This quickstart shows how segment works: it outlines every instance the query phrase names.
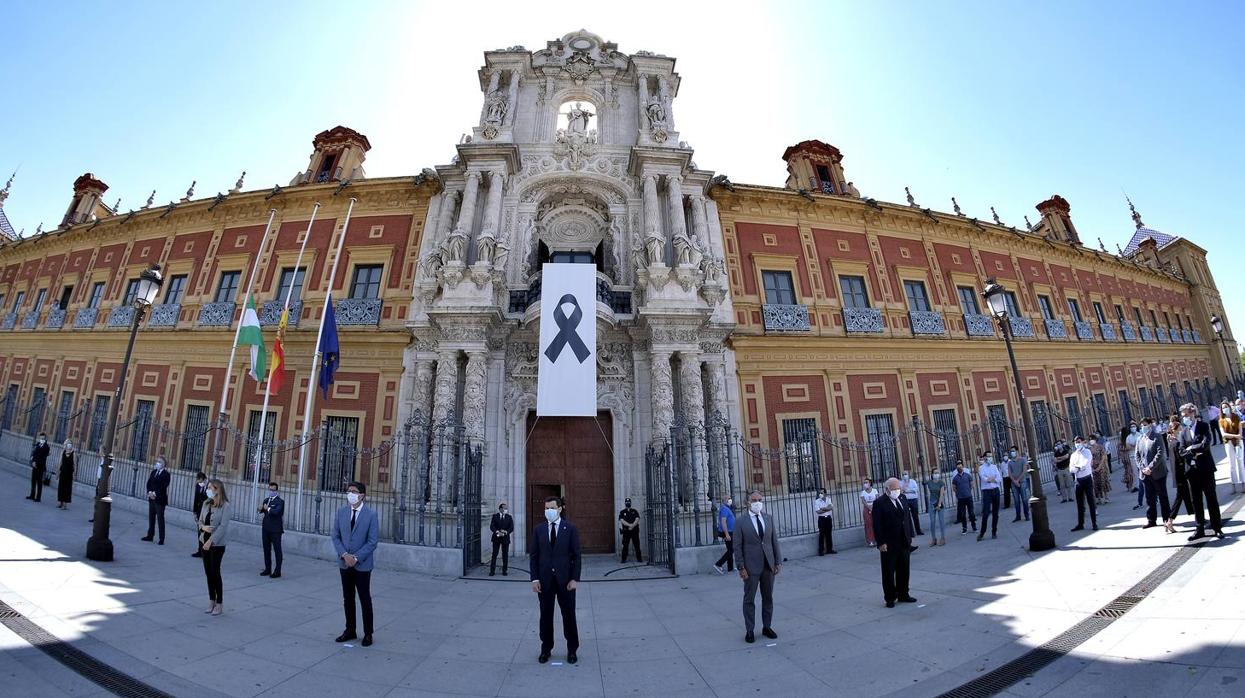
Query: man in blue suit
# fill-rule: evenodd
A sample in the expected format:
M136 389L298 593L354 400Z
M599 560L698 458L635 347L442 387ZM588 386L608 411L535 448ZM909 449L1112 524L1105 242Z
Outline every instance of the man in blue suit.
M575 597L581 569L581 555L579 535L576 527L562 518L563 503L560 497L550 497L545 500L544 516L546 521L535 526L529 546L530 576L534 591L539 596L541 652L538 659L541 664L548 662L554 644L553 618L555 598L562 615L564 634L568 650L567 663L576 664L579 641L575 611Z
M334 519L331 538L339 559L339 569L342 586L346 624L346 629L335 641L340 643L356 639L355 595L357 591L362 612L364 634L361 644L365 647L371 646L373 630L373 611L370 590L370 577L374 562L373 555L378 543L379 524L377 512L364 506L366 486L359 482L352 482L347 489L347 504L338 510Z

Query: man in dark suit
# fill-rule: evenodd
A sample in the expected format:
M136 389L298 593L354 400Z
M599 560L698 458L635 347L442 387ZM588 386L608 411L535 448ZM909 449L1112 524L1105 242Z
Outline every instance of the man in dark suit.
M171 481L171 475L165 470L163 457L158 457L146 484L147 497L149 504L149 523L147 535L140 540L149 542L153 540L156 529L157 521L159 530L159 545L164 545L165 539L165 509L168 503L168 488Z
M544 502L544 522L534 526L529 546L529 568L533 591L539 596L541 652L537 661L544 664L549 660L554 643L553 618L555 598L563 619L563 629L568 651L567 660L569 664L576 664L579 641L575 611L576 590L579 582L581 567L580 539L577 528L562 518L563 503L560 497L549 497Z
M280 578L283 559L281 540L284 531L283 526L284 500L279 496L277 483L270 482L268 488L268 496L264 499L258 511L263 514L261 526L261 535L264 558L264 570L259 574L275 579ZM275 552L275 568L272 564L272 559Z
M1215 484L1215 463L1210 451L1210 428L1192 403L1181 406L1182 426L1179 438L1178 447L1186 466L1186 476L1192 500L1192 506L1197 525L1196 532L1187 539L1193 541L1205 536L1206 515L1203 509L1203 499L1205 499L1205 508L1209 510L1210 523L1216 537L1223 538L1222 526Z
M881 556L882 584L887 608L893 608L896 601L911 603L916 601L909 593L910 555L914 533L906 506L902 499L902 488L897 478L889 478L883 486L887 496L875 503L872 513L874 536Z
M41 501L44 478L46 474L47 462L50 450L45 433L41 432L32 447L30 462L32 468L30 493L26 498L36 502Z
M334 519L331 540L339 559L339 570L343 595L346 629L335 641L341 643L356 639L355 596L357 592L361 609L364 634L361 644L365 647L373 645L373 609L370 591L370 579L374 564L374 554L378 544L379 532L379 517L372 508L364 506L365 484L358 482L351 482L347 489L347 504L338 509Z
M199 519L202 507L207 500L206 492L207 478L205 473L201 471L196 474L196 483L193 500L193 509L196 522ZM192 555L192 557L202 558L202 553L201 549L197 549Z
M626 564L628 557L629 547L634 546L635 556L638 562L643 562L640 546L640 513L633 507L631 498L626 498L624 507L619 514L619 521L622 551L621 562Z
M502 576L508 576L508 553L511 537L514 531L514 521L504 501L499 504L498 512L493 515L490 524L490 529L492 537L492 553L489 576L494 576L499 549L502 554Z
M762 600L762 635L775 640L778 636L772 627L774 577L781 571L782 559L777 538L777 532L771 516L763 512L763 495L754 489L749 496L749 511L737 518L732 535L735 546L735 562L744 583L744 592L742 608L746 630L745 641L751 643L755 641L754 631L755 621L755 596L759 587Z

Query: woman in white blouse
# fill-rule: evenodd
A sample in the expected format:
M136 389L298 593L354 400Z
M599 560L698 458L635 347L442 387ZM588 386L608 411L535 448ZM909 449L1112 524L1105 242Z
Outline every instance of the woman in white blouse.
M863 517L863 521L867 545L872 548L875 544L872 517L872 507L879 494L870 481L866 480L860 495L862 503Z

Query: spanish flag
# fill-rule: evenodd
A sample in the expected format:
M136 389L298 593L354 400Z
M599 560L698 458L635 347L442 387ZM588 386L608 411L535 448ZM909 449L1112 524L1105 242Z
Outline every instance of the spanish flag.
M283 310L279 322L276 339L273 346L270 366L268 391L271 395L279 393L285 379L283 342L288 321L288 310Z

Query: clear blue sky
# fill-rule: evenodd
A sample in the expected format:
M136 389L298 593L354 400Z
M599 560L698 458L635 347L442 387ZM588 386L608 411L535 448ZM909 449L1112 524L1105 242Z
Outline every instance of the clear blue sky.
M948 211L954 194L968 214L987 219L992 204L1007 223L1021 225L1035 203L1057 192L1070 201L1074 220L1088 244L1124 245L1133 231L1123 192L1130 195L1150 227L1189 238L1204 247L1238 334L1245 337L1245 277L1238 270L1245 156L1245 2L1099 2L599 3L564 1L553 3L326 3L9 3L1 29L4 71L0 178L21 167L5 210L16 228L55 227L69 201L73 178L89 170L111 185L105 201L137 208L155 188L157 204L181 197L193 179L198 197L226 190L245 168L248 189L283 184L306 165L313 133L341 122L368 135L373 145L366 167L370 176L409 174L450 159L454 144L479 116L480 98L475 76L485 50L521 44L531 49L582 26L632 52L641 48L677 57L683 82L674 110L682 136L696 148L696 163L744 183L782 184L784 146L815 137L841 147L848 176L868 196L900 202L908 185L921 204Z

